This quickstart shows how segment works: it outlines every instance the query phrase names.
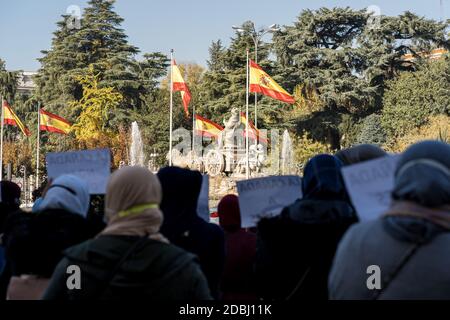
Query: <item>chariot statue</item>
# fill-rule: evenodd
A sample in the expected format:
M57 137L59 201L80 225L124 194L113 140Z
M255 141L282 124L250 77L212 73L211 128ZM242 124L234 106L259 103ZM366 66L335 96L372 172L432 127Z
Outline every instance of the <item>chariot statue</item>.
M241 174L245 174L247 161L245 131L245 124L241 122L240 111L236 108L232 108L230 118L223 121L224 125L224 129L219 135L215 144L211 145L211 149L202 157L190 150L185 156L178 150L172 149L172 159L173 165L200 171L205 172L213 177L221 175ZM250 174L254 172L259 173L265 161L264 147L260 144L255 144L250 139L249 154L249 170ZM169 160L169 154L166 159Z
M246 163L245 124L242 123L238 108L233 108L231 112L231 116L228 120L224 121L224 129L218 137L218 143L216 148L209 151L204 158L204 164L206 172L211 176L217 176L221 174L229 175L235 173L240 174L244 174L246 169ZM265 160L264 149L262 145L253 144L249 146L249 172L260 172Z

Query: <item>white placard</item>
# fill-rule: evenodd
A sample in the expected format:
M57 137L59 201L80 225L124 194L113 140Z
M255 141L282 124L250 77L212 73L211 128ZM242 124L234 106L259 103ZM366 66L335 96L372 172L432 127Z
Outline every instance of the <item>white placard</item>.
M209 176L207 175L203 175L201 190L199 195L197 207L197 212L198 216L204 220L209 223L210 222L209 203Z
M360 221L367 221L376 219L389 208L391 201L391 195L394 185L394 174L399 159L399 155L393 155L349 166L342 168L342 174L348 192L359 217Z
M242 228L256 227L257 221L263 217L268 217L277 215L281 212L283 208L291 204L302 197L301 180L300 176L275 176L246 180L237 182L237 188L239 195L239 202L241 217Z
M110 157L110 149L99 149L95 150L88 150L57 153L48 153L46 156L47 171L48 177L54 179L61 175L68 174L76 176L86 181L89 186L89 190L90 194L105 194L106 190L106 186L110 175L111 158Z

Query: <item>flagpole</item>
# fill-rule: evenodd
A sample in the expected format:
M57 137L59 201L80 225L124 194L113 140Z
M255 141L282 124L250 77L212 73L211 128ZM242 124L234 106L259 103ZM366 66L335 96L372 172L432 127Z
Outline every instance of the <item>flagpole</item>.
M257 92L255 92L255 128L258 129L258 124L257 107L258 98L257 96ZM258 64L258 41L259 40L255 41L255 63ZM257 144L257 139L255 139L255 144Z
M1 100L1 127L0 132L1 130L0 137L1 135L0 140L0 181L3 181L3 140L4 122L4 99L2 95Z
M246 73L247 77L246 82L246 177L248 180L250 175L249 172L249 49L247 49L247 58Z
M169 138L169 166L172 166L172 143L173 135L172 137L173 123L173 73L173 55L174 51L175 50L171 49L171 58L170 79L170 118L169 131L170 129Z
M192 134L193 134L192 139L192 153L194 157L195 147L194 149L195 143L195 111L196 113L195 108L195 104L193 107L193 123L192 121L193 125Z
M37 137L36 156L36 189L40 188L39 187L39 170L40 152L40 113L41 105L39 101L38 103L38 112Z

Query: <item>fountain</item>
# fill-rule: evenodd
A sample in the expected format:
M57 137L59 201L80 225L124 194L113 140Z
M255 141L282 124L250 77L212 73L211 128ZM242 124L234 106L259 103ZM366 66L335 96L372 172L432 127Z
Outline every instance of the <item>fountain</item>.
M132 123L131 141L130 156L130 160L131 166L140 166L144 167L145 165L145 157L143 147L142 137L137 123L136 121Z
M282 172L281 173L285 175L290 174L291 174L293 165L293 150L292 141L289 134L288 130L285 130L283 134L282 146L281 155L281 168Z

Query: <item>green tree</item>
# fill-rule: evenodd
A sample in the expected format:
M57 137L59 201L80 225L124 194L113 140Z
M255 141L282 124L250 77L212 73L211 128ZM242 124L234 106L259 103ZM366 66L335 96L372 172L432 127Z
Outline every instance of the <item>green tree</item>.
M114 1L106 0L90 0L83 14L79 30L72 27L67 20L72 18L64 15L57 25L57 29L54 33L51 50L41 52L45 55L40 59L41 65L36 81L38 88L36 94L39 99L52 109L58 109L58 113L71 119L76 119L80 112L79 107L68 111L67 102L80 99L84 93L76 77L86 73L89 66L93 66L95 73L101 74L99 86L113 87L124 96L123 109L140 109L145 99L145 95L154 93L155 86L161 76L161 70L167 66L167 58L159 53L145 54L142 61L136 60L136 54L140 51L128 43L126 34L120 26L123 20L114 10Z
M367 116L381 110L386 81L395 77L403 70L414 71L420 63L420 54L439 46L449 48L449 43L444 31L448 24L425 19L408 12L398 17L389 17L381 16L377 24L370 23L373 17L364 10L353 10L349 8L322 8L316 11L306 10L301 13L293 26L287 26L281 31L275 34L273 48L277 58L277 74L281 76L284 87L297 93L297 108L310 109L310 115L295 112L291 114L297 123L297 128L302 131L312 129L311 135L322 141L327 141L334 148L339 148L343 135L349 136L350 131L340 132L340 128L349 127L340 125L341 119L349 113L356 123ZM417 58L416 62L405 61L402 56L407 53L413 53ZM331 124L324 126L309 126L310 122Z
M381 122L389 137L393 138L401 136L409 132L414 128L425 125L427 123L429 116L441 114L450 115L450 97L448 93L450 86L450 58L448 58L437 61L433 61L425 64L416 72L404 72L396 79L390 81L385 92Z
M0 96L9 101L15 100L14 99L16 93L19 73L20 72L10 72L6 70L6 64L1 58L0 60Z
M242 27L245 32L236 32L228 48L223 47L221 41L213 42L209 50L210 56L208 63L208 70L204 73L201 89L200 105L199 112L210 118L214 121L221 123L234 106L243 110L246 100L246 51L248 48L250 57L254 61L254 42L251 37L251 22L248 21L243 23ZM268 59L269 53L269 46L265 43L261 41L258 45L258 62L267 72L271 72L271 63ZM262 111L267 105L267 100L261 99L258 106ZM250 103L254 104L254 98L252 94L250 98Z
M138 61L135 67L135 71L137 75L139 80L142 84L145 90L145 95L157 95L161 78L167 74L167 70L170 65L170 59L165 54L158 52L153 53L147 53L143 55L143 61Z
M381 145L386 142L386 134L381 124L381 115L374 113L364 118L361 122L361 129L356 141L359 144L366 144L366 143L370 144Z

